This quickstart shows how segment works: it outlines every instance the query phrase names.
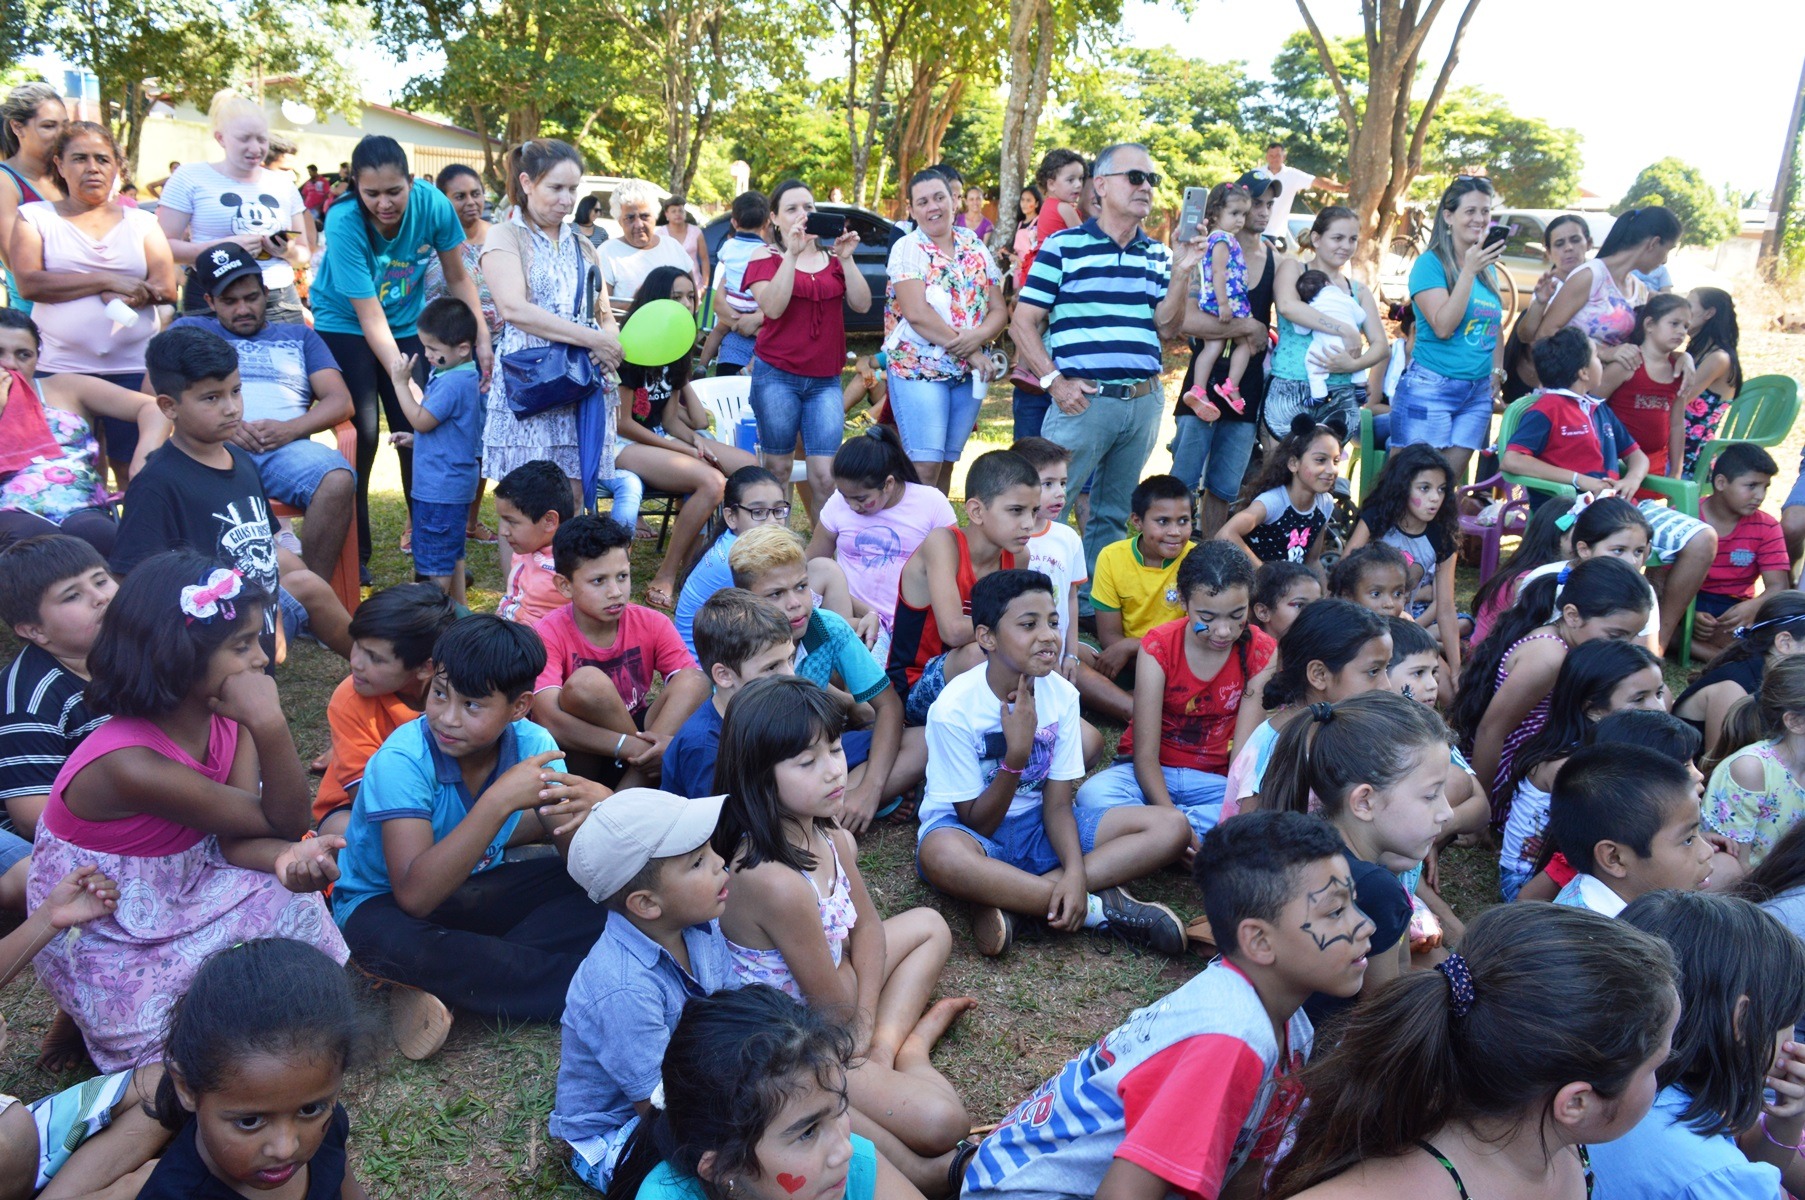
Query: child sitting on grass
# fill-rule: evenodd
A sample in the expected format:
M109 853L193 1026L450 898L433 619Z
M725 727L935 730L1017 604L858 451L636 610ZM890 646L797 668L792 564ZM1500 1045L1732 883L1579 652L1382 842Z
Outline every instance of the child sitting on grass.
M533 626L545 645L546 659L535 686L530 713L575 760L576 772L630 787L658 777L668 741L707 697L707 683L665 614L630 602L632 529L587 513L561 525L553 543L558 586L570 602ZM662 679L663 687L654 701L653 686Z
M1334 510L1333 491L1338 475L1345 432L1335 424L1318 424L1305 414L1298 414L1287 435L1271 453L1255 488L1255 498L1225 523L1215 536L1238 547L1257 563L1280 561L1315 564L1322 553L1322 535Z
M1388 457L1346 544L1345 553L1351 555L1370 543L1386 543L1403 553L1410 575L1407 611L1410 618L1433 630L1446 651L1451 678L1458 675L1461 630L1454 590L1459 533L1458 514L1453 498L1454 480L1447 462L1434 447L1418 444L1402 447Z
M1329 573L1327 590L1330 597L1358 604L1383 617L1401 616L1406 613L1409 593L1408 562L1402 553L1386 542L1370 544L1337 560Z
M952 680L928 714L928 775L920 815L918 869L932 887L972 905L974 937L980 953L995 957L1010 947L1017 919L1041 919L1062 933L1108 925L1117 935L1169 955L1182 954L1186 944L1182 924L1166 906L1140 902L1121 886L1179 859L1191 842L1192 828L1176 810L1137 806L1074 810L1072 797L1085 772L1077 693L1056 671L1061 644L1050 581L1038 572L1010 569L990 573L973 588L971 617L986 664Z
M313 804L313 818L320 834L343 834L349 822L351 805L368 761L395 730L419 717L434 671L430 656L437 640L458 617L451 597L432 583L404 584L375 593L361 603L348 628L351 636L350 675L336 687L327 704L327 719L332 741L330 759Z
M474 353L477 334L475 313L462 300L446 295L427 304L420 314L418 334L431 372L422 398L414 381L415 357L398 360L391 369L391 381L401 412L414 432L392 433L390 441L414 446L414 468L409 496L415 580L435 582L460 606L465 599L465 536L467 515L479 487L484 405Z
M1338 837L1320 818L1292 813L1258 813L1227 820L1203 837L1192 873L1223 956L1173 992L1132 1014L1019 1104L982 1143L964 1177L964 1195L1149 1197L1173 1194L1213 1199L1229 1193L1247 1194L1280 1148L1304 1095L1295 1078L1314 1047L1312 1025L1300 1006L1310 994L1354 995L1362 988L1372 924L1354 903L1345 852Z
M395 985L390 1009L400 1050L410 1058L427 1058L441 1047L452 1021L446 1004L486 1017L510 1021L558 1021L571 977L602 929L606 912L589 903L556 856L509 859L510 848L549 841L564 851L572 830L606 789L562 770L562 755L544 728L525 720L545 652L533 631L490 614L464 616L438 638L432 654L434 670L422 717L396 731L370 759L355 798L333 902L336 919L363 968Z
M308 634L344 657L349 653L348 614L326 581L305 568L298 556L277 549L265 490L251 457L231 441L243 412L237 353L217 335L197 326L171 328L153 338L146 348L147 381L157 391L159 408L174 427L166 444L148 458L127 489L125 512L109 565L121 578L149 557L174 548L194 549L225 562L269 600L262 608L264 655L271 665L283 657L276 637L279 623L287 642Z
M1635 499L1640 483L1649 472L1648 459L1613 412L1591 395L1603 373L1593 343L1579 328L1569 326L1537 342L1532 350L1543 391L1520 419L1501 461L1506 472L1573 487L1577 491ZM1656 652L1665 651L1715 558L1718 537L1708 525L1657 500L1645 499L1635 503L1652 528L1651 547L1665 575L1660 588L1661 610ZM1545 494L1532 493L1532 504Z
M79 745L60 768L39 821L28 880L28 907L34 910L75 867L94 865L129 897L143 897L87 924L77 939L58 938L35 956L39 980L80 1030L95 1064L105 1073L141 1063L157 1043L168 998L183 994L205 954L222 943L267 936L297 937L344 961L348 953L318 894L338 874L332 856L342 838L301 840L309 827L309 786L261 646L265 609L274 599L213 559L174 550L145 560L120 587L87 660L92 674L85 696L92 712L110 717Z
M935 1191L946 1179L971 1121L954 1088L932 1067L928 1055L951 1023L976 1002L962 997L929 1005L951 948L951 934L939 912L922 906L880 919L859 871L857 842L838 822L848 779L838 703L806 678L772 677L749 684L728 707L717 767L717 785L727 797L713 846L731 864L731 888L722 921L735 985L766 984L817 1007L858 1019L860 1058L845 1080L855 1126L918 1187Z
M1717 555L1698 592L1694 628L1694 654L1707 662L1734 643L1736 630L1753 622L1761 601L1756 584L1765 595L1780 592L1791 587L1791 570L1780 522L1760 509L1778 467L1767 451L1751 443L1737 442L1723 449L1712 466L1712 488L1700 501L1700 515L1718 535Z
M1554 903L1585 908L1615 918L1628 903L1647 893L1666 888L1688 891L1703 888L1711 870L1713 847L1702 834L1697 790L1684 764L1658 754L1626 755L1620 746L1590 746L1573 753L1555 777L1550 799L1549 830L1555 843L1578 873L1558 894Z
M604 930L571 979L564 1010L556 1101L549 1132L571 1145L571 1169L588 1187L604 1192L629 1138L653 1109L666 1047L688 1001L730 985L729 958L719 924L727 896L727 865L709 844L720 816L723 797L688 798L652 789L620 791L595 808L570 840L569 872L593 902L610 913Z
M23 910L23 874L18 875L16 892L4 883L6 874L29 857L29 844L56 776L64 761L105 718L89 711L84 694L90 675L87 660L118 585L91 543L64 535L52 534L23 539L0 551L0 618L23 647L0 678L0 798L17 836L0 833L0 908Z
M1178 808L1190 823L1194 845L1219 819L1233 734L1242 701L1253 680L1273 659L1277 645L1269 635L1248 625L1253 568L1246 556L1226 542L1205 542L1179 565L1176 584L1186 615L1150 630L1140 642L1135 676L1136 720L1121 736L1114 765L1091 777L1078 790L1076 802L1080 808L1102 808L1135 803Z
M570 484L561 467L547 460L534 460L512 470L497 484L494 493L499 539L502 544L506 581L496 615L531 626L568 602L558 586L552 543L560 526L574 517L576 510Z
M1040 481L1038 472L1021 456L1005 451L991 451L974 460L967 474L965 508L968 525L931 530L907 561L899 578L895 620L887 667L892 684L905 699L905 716L911 725L926 724L928 710L947 683L966 670L985 661L971 616L971 597L974 584L996 571L1014 569L1025 557L1028 543L1038 523Z
M663 781L667 789L686 797L714 795L715 770L722 727L727 708L735 695L754 680L770 675L793 675L795 650L790 623L776 605L740 588L728 587L715 592L696 614L695 626L698 660L713 684L713 695L691 715L673 738L667 750ZM860 734L849 732L842 741L859 739Z
M1323 580L1315 569L1300 563L1274 561L1260 566L1256 572L1252 598L1252 624L1268 633L1277 642L1307 605L1324 597Z
M1805 656L1778 661L1766 672L1759 692L1738 702L1727 717L1722 738L1706 765L1710 771L1704 807L1708 828L1734 843L1736 857L1744 870L1759 865L1773 845L1793 825L1805 819Z
M1192 549L1192 496L1187 486L1173 475L1155 475L1142 480L1131 493L1130 537L1106 546L1098 554L1090 588L1101 648L1092 665L1101 674L1127 689L1133 686L1135 661L1143 636L1155 627L1180 618L1185 610L1175 580L1181 564Z
M890 686L885 673L843 617L815 605L808 578L808 565L801 540L788 529L769 527L749 532L737 541L728 559L737 586L776 605L788 621L796 647L794 673L828 689L856 730L847 736L846 755L851 772L840 820L855 835L863 833L873 818L894 810L898 799L921 783L925 772L925 735L918 729L904 730L903 701Z
M137 1195L155 1157L169 1136L144 1109L156 1092L162 1069L153 1063L88 1080L29 1104L0 1092L0 1199L29 1200L58 1179L56 1194L100 1200L124 1200ZM12 981L48 944L116 911L118 887L92 864L75 868L53 886L25 922L0 939L0 989Z

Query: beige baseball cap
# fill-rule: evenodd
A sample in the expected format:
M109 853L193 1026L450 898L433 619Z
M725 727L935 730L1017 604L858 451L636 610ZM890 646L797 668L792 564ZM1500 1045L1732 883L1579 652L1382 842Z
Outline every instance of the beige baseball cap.
M600 904L624 886L651 860L689 853L708 841L717 826L725 795L690 799L653 788L628 788L596 804L572 838L566 864L573 879L583 887L591 900Z

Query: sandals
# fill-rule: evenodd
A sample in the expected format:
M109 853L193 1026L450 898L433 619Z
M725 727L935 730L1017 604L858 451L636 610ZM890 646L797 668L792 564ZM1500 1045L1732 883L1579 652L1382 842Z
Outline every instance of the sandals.
M963 1185L963 1178L970 1163L979 1148L979 1142L968 1137L960 1140L954 1148L952 1161L949 1165L947 1180L950 1194L956 1197L960 1195Z
M1224 401L1235 414L1240 415L1245 412L1246 402L1240 393L1238 385L1231 381L1226 380L1212 388L1214 393Z
M495 543L498 539L498 533L479 520L474 527L467 528L465 534L467 541L489 544Z
M391 1029L398 1048L405 1058L416 1061L432 1057L442 1048L452 1026L453 1018L447 1007L436 997L422 990L402 985L393 985L390 1000Z
M645 601L648 606L668 612L674 611L674 604L668 586L659 584L649 584L645 591Z
M1199 419L1207 423L1216 421L1221 416L1219 407L1210 399L1202 384L1197 384L1183 394L1183 402Z

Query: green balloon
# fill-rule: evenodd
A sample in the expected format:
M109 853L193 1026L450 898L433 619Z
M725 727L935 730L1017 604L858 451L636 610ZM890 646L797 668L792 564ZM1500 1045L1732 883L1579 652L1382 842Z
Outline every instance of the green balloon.
M679 361L694 348L698 328L696 318L685 305L670 299L660 299L641 306L622 327L620 338L624 361L639 366L657 368Z

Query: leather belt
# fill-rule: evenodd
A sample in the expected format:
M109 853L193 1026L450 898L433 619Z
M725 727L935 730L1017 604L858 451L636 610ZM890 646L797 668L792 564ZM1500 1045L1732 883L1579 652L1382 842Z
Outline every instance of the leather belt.
M1147 377L1133 383L1101 383L1097 385L1097 396L1116 399L1136 399L1149 393L1153 389L1155 377Z

